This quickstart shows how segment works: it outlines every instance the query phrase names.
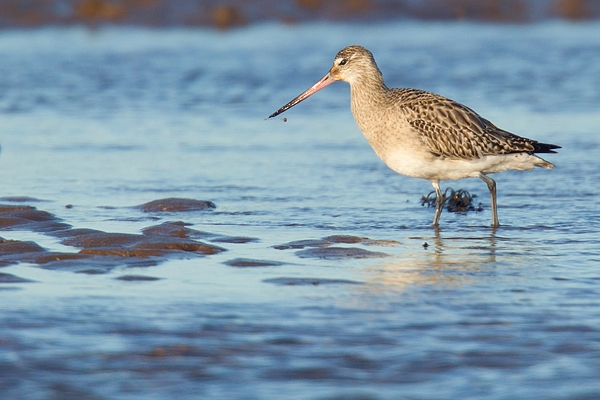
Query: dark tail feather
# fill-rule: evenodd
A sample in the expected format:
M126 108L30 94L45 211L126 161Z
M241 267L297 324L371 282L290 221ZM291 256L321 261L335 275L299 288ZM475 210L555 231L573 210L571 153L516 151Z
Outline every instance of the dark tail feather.
M561 146L550 144L536 142L531 144L535 147L534 148L533 153L556 153L558 152L553 150L562 148Z

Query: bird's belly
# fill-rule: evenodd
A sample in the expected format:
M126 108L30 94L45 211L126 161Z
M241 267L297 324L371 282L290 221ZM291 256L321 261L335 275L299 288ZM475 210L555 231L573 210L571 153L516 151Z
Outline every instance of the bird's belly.
M542 161L538 157L525 153L485 156L475 159L457 159L436 157L427 152L417 152L405 149L397 149L386 154L381 157L388 167L400 174L432 181L439 180L454 180L471 177L478 177L480 173L495 173L507 170L527 170L532 169Z

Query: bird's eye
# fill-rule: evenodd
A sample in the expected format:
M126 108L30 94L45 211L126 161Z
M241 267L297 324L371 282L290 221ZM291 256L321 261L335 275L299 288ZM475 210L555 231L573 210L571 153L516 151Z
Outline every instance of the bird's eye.
M342 59L339 64L341 66L346 65L347 63L347 59Z

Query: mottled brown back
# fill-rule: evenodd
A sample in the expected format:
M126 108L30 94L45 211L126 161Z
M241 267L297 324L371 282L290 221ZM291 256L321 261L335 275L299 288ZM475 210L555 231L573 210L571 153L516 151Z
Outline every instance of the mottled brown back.
M434 156L464 159L473 159L488 155L494 155L525 152L530 153L554 153L553 149L559 146L542 143L510 133L497 127L466 106L436 94L416 89L392 89L389 94L398 100L399 105L410 124L420 135Z

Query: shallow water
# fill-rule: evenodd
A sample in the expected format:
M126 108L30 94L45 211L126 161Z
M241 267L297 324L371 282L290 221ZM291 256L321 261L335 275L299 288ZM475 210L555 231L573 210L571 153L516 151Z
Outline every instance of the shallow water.
M228 250L207 256L189 253L138 259L102 258L86 274L66 263L6 262L0 269L0 384L6 399L86 398L111 399L215 398L288 399L593 398L600 397L600 210L599 191L600 25L548 22L536 25L392 22L383 24L262 25L224 33L201 30L87 29L50 29L0 32L0 193L4 204L33 206L50 214L52 222L108 232L140 234L144 228L181 220L204 242ZM485 210L466 214L443 213L438 233L430 225L434 210L422 207L419 200L431 190L429 182L398 176L378 160L351 119L347 84L336 83L275 120L263 119L325 74L340 47L360 42L374 53L389 86L411 86L438 92L468 105L503 128L534 139L563 146L559 154L546 156L556 169L497 174L500 228L492 231L487 189L479 179L445 183L477 194ZM50 228L29 224L2 227L3 239L35 242L51 253L76 253L81 249L67 243ZM132 206L170 197L213 201L217 209L187 212L145 212Z

